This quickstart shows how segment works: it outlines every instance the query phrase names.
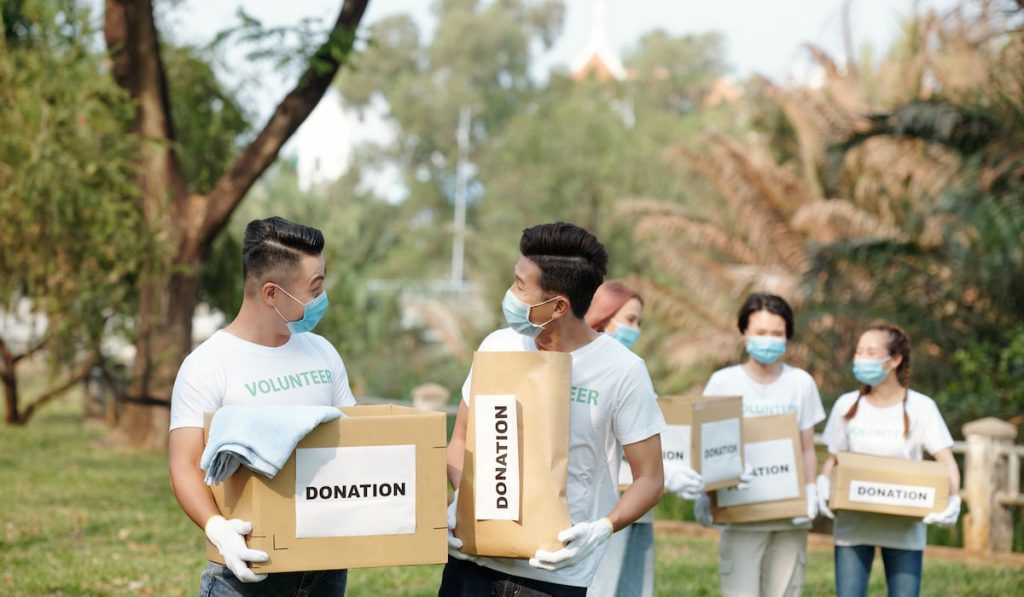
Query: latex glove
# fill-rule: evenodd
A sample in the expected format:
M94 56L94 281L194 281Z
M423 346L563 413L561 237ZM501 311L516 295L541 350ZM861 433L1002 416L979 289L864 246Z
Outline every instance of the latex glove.
M816 483L819 513L830 519L834 519L835 515L831 510L828 505L831 492L831 487L830 478L825 475L819 475L816 480Z
M802 525L813 521L818 513L818 495L816 483L810 483L805 486L805 491L807 499L807 515L793 518L791 522L795 525Z
M683 499L690 500L697 500L702 494L705 485L701 475L691 468L683 466L674 468L665 481L665 488Z
M711 528L713 525L713 519L711 509L710 496L704 492L695 502L694 507L694 512L695 520L702 526Z
M947 508L942 512L934 512L927 515L923 518L923 523L942 527L951 527L955 526L960 514L962 499L958 496L950 496Z
M266 562L269 558L265 552L248 548L244 536L252 532L252 526L250 522L237 519L226 520L223 516L217 515L210 518L205 527L206 536L224 558L225 564L240 581L247 583L259 582L267 578L267 574L255 574L246 566L246 562Z
M587 556L595 551L603 548L609 541L613 532L612 522L606 517L594 521L579 523L568 529L561 531L558 535L558 539L567 545L561 549L552 552L540 549L536 550L535 556L529 560L529 564L533 567L545 570L553 571L572 566L584 560Z
M744 469L739 478L740 482L736 487L737 490L748 490L755 477L754 474L754 470L751 464L748 462L744 464Z
M462 552L463 541L454 535L454 530L456 526L457 517L458 489L454 494L452 503L449 505L447 513L447 523L448 529L447 538L449 555L461 560L476 561L476 557Z

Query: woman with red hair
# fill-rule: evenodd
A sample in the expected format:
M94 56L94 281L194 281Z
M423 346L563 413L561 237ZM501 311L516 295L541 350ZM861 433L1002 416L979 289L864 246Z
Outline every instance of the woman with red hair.
M654 557L653 512L648 512L633 524L613 535L597 573L588 592L588 596L653 596L654 576ZM585 316L585 322L595 330L611 335L631 350L639 337L642 323L643 299L638 293L620 281L607 281L600 286L595 293L590 307ZM632 480L627 463L622 462L620 453L619 462L615 463L623 471L620 475L620 485L628 485Z
M638 293L619 281L604 282L594 294L591 305L585 316L585 320L594 330L612 335L628 348L632 348L639 337L642 323L643 299Z

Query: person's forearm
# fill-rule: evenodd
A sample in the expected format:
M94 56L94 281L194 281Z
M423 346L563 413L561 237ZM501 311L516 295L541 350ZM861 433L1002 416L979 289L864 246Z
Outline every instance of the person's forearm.
M447 476L453 490L457 490L461 482L461 477L464 461L465 441L453 438L447 449Z
M660 499L664 490L664 478L658 479L650 477L634 478L631 485L623 494L620 499L607 516L611 522L615 532L630 525L654 507Z
M804 460L804 464L805 476L808 482L813 482L818 473L817 468L817 454L815 449L813 429L809 429L801 432L801 443L802 453Z
M184 512L196 525L203 529L211 517L220 514L212 493L205 483L200 469L185 470L189 467L172 467L171 474L171 487L176 499Z

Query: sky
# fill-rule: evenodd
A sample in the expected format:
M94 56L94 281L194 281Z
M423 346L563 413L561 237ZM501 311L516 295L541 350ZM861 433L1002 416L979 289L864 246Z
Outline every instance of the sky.
M646 32L659 28L678 34L718 31L725 35L731 74L739 79L757 72L781 83L807 78L808 63L804 45L810 43L821 46L834 56L843 56L842 17L847 1L855 47L867 44L882 50L900 33L900 21L912 12L913 7L947 9L955 4L955 0L645 0L607 0L607 32L610 46L620 54ZM360 119L341 110L337 94L331 93L287 145L285 151L300 157L300 177L309 180L310 169L318 164L331 177L345 168L351 148L364 141L387 139L388 125L375 115ZM176 7L161 14L160 28L179 42L204 44L220 31L237 23L236 13L243 0L180 0ZM243 97L259 124L263 122L293 83L293 76L276 76L268 63L249 64L239 56L227 55L228 67L221 73L229 81L245 77L260 83L244 87ZM537 58L534 75L541 80L551 68L566 68L588 39L594 0L565 0L567 12L562 35L551 51ZM244 0L245 10L268 26L293 25L306 17L321 18L326 25L334 21L342 0ZM433 30L432 0L370 0L364 25L397 13L410 13L425 31ZM89 0L101 11L103 0Z

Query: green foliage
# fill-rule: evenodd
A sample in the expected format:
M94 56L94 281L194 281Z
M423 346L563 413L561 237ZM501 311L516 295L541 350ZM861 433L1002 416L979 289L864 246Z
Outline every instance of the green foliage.
M119 313L131 312L135 300L133 283L154 246L143 228L136 200L134 159L139 140L123 133L132 119L131 104L104 71L104 56L90 49L87 41L94 33L88 24L88 13L75 8L74 3L24 2L15 6L21 10L14 29L5 29L6 44L0 46L0 192L0 303L8 309L27 298L36 312L47 316L52 357L67 362L82 349L96 349L100 337Z
M161 53L169 82L171 110L175 117L174 124L177 147L176 155L182 174L192 193L204 194L210 191L222 173L226 171L239 151L241 137L251 130L250 117L240 105L233 90L228 90L217 78L212 65L214 60L204 52L193 47L164 44Z

